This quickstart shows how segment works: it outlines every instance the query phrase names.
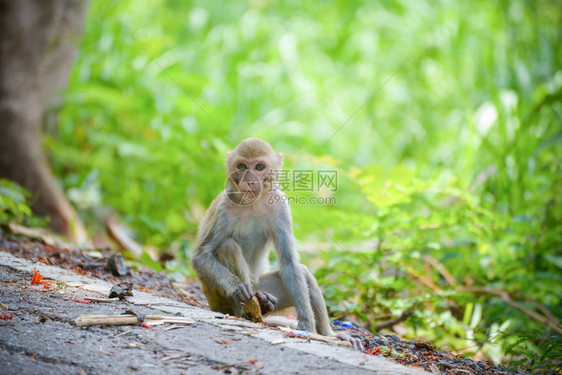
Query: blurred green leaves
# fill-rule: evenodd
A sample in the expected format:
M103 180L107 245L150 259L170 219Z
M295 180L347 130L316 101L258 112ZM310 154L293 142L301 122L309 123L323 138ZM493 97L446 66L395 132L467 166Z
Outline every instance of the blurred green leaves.
M30 193L19 185L16 184L6 179L0 179L0 224L4 225L14 220L17 222L22 222L27 217L31 216L31 210L28 204L28 201L30 197Z
M224 155L234 145L230 138L263 137L285 155L285 168L338 171L337 205L293 205L295 234L303 246L317 251L303 256L316 269L331 312L376 322L382 316L394 316L411 307L416 312L406 325L407 336L423 336L452 348L483 352L502 360L497 348L514 344L519 333L543 328L523 314L505 306L498 297L455 292L457 286L478 285L507 291L531 309L546 308L561 317L562 204L561 152L562 78L562 10L557 1L387 1L379 2L287 3L251 2L93 1L77 61L61 109L57 131L46 137L53 167L83 217L93 217L101 205L119 211L143 242L190 255L186 244L193 242L203 210L224 186ZM348 122L350 118L405 61L409 62Z
M32 215L31 208L32 198L31 193L21 186L9 180L2 178L0 181L0 226L5 226L11 223L34 227L44 226L49 220Z

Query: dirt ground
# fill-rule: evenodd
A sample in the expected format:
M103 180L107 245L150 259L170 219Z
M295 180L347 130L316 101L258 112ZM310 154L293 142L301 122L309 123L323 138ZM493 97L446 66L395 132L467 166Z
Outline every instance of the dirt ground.
M209 311L198 283L192 280L171 281L166 275L147 271L130 270L123 266L118 257L93 257L91 252L54 247L26 239L0 238L0 285L0 366L2 374L44 373L48 374L147 373L229 373L356 373L421 374L424 370L436 374L515 374L492 364L458 357L451 353L439 351L429 343L401 341L397 336L374 335L365 330L337 325L333 329L346 329L352 334L363 339L365 353L331 344L322 343L299 336L280 332L248 321L227 317ZM149 327L139 325L76 327L75 320L82 315L120 315L131 311L139 316L170 314L193 317L196 323L187 325L178 324ZM82 303L87 294L104 298L111 286L124 282L132 283L134 297L111 303ZM34 268L52 282L48 284L30 284Z

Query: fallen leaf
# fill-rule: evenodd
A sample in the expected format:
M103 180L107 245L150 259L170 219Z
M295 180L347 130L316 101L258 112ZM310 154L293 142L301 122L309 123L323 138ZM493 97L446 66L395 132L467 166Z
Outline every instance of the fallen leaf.
M428 351L435 351L435 346L428 342L424 342L420 341L421 342L415 342L414 344L416 348L420 350L424 349Z
M52 262L50 262L47 258L43 257L42 257L36 261L43 263L47 265L53 265Z
M151 329L153 328L153 326L145 323L142 323L141 325L146 328Z
M366 351L365 350L365 354L377 355L381 354L382 348L380 345L379 347L377 347L370 349Z
M43 284L43 288L49 290L54 290L59 289L58 285L52 282L42 282Z
M286 332L284 335L284 337L301 338L308 338L309 334L308 331L305 331L302 333Z
M147 288L140 286L139 288L144 291L147 292L149 292L149 288Z
M257 358L253 358L249 360L249 363L254 364L258 362L258 359Z
M45 277L39 273L35 268L33 271L34 273L32 278L30 282L32 284L46 284L46 282L42 281L41 280Z
M0 319L2 319L9 320L13 318L13 315L4 314L0 314Z

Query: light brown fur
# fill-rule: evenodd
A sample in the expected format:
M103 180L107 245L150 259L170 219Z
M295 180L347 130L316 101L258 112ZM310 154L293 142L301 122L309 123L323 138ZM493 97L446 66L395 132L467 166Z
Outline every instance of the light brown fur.
M274 172L282 168L282 155L275 152L267 142L256 138L250 138L243 141L232 151L226 155L227 187L212 203L201 223L192 263L201 281L211 310L240 316L244 313L241 304L256 295L264 312L276 312L294 306L298 312L299 320L297 328L330 336L335 335L330 326L323 296L312 273L300 262L295 247L290 210L285 195L279 188ZM277 253L279 269L270 272L267 264L271 244ZM341 333L338 337L351 341L355 347L360 348L361 342ZM250 204L239 196L250 197Z

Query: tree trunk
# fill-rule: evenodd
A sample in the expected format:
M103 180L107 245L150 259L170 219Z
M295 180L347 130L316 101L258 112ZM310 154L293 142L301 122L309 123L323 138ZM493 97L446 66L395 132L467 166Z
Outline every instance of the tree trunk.
M88 2L79 0L0 0L0 177L5 177L22 185L33 193L35 199L32 208L37 215L50 217L52 229L74 240L84 239L86 233L64 193L57 183L42 147L41 128L43 112L47 106L55 104L57 95L67 84L68 76L76 55L77 42L83 27Z

